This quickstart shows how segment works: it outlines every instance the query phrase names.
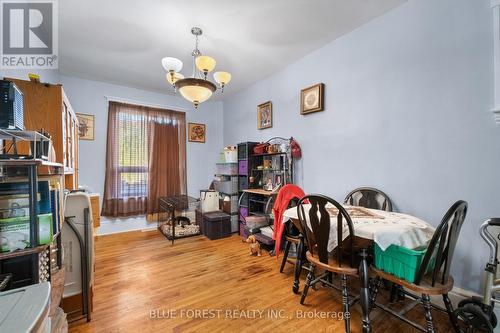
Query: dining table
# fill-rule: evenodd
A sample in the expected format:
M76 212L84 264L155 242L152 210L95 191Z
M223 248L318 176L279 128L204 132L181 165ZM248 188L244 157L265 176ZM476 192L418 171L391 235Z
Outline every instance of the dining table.
M351 218L353 224L354 236L365 240L359 251L360 261L359 269L360 289L360 302L362 310L363 332L371 332L371 324L369 316L372 307L370 303L368 256L368 244L375 242L382 250L386 250L389 246L394 245L412 249L427 245L436 229L428 223L412 215L353 206L343 205ZM294 277L294 292L298 291L302 264L305 258L305 233L298 216L298 207L291 207L283 213L283 223L293 223L300 233ZM330 215L330 233L328 245L328 252L334 250L337 245L337 210L332 204L325 206ZM307 218L310 204L303 204L304 212ZM348 236L348 228L343 228L343 240ZM308 218L305 222L310 229Z

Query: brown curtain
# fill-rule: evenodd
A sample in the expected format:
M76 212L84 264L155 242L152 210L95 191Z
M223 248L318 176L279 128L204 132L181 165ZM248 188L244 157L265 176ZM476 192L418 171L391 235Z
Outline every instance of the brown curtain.
M157 213L158 209L158 197L186 193L186 145L185 114L181 112L116 102L109 102L105 187L103 199L102 215L115 217Z

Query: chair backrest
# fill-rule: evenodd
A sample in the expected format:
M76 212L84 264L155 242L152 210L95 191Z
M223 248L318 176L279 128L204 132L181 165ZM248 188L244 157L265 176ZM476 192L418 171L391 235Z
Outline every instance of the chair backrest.
M382 210L392 212L392 203L389 197L383 192L375 188L367 187L360 187L350 192L346 197L344 203L349 205L356 206L361 206L367 208Z
M285 236L293 237L296 238L300 235L301 231L302 230L297 229L297 228L294 223L286 223L285 227L284 228L284 232ZM300 199L296 197L289 201L288 209L296 207Z
M420 284L426 273L431 274L431 283L433 287L437 281L443 285L448 281L452 259L461 228L466 216L468 206L467 202L460 200L453 204L444 216L440 224L436 229L430 242L415 279L415 284ZM435 262L432 271L431 268L433 261Z
M305 232L305 236L309 251L313 257L315 257L324 264L328 264L328 258L332 255L336 256L339 267L342 267L344 248L348 248L347 256L350 267L354 268L354 254L353 250L354 240L354 229L352 221L349 215L342 205L330 198L322 195L312 194L304 197L300 200L297 206L298 215L302 228ZM330 252L328 250L328 246L330 239L330 219L335 216L331 216L327 209L327 204L331 204L331 206L335 211L337 223L336 222L337 231L335 236L337 239L337 247ZM343 241L344 227L347 227L349 237L346 245ZM310 206L309 211L305 211Z

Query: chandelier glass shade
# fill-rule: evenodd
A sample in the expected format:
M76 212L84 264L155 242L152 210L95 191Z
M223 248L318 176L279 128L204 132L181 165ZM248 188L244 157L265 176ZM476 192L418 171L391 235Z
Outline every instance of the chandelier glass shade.
M214 80L218 83L221 88L222 93L223 92L224 86L228 83L229 83L231 79L231 74L228 72L220 71L213 73Z
M195 63L197 68L202 72L203 72L205 77L206 79L206 75L214 69L216 65L216 61L212 57L200 55L201 56L196 57Z
M182 70L183 64L181 60L171 57L166 57L162 59L162 65L167 73L166 76L167 81L187 100L191 102L197 109L199 104L209 99L217 89L216 85L207 79L207 75L215 69L216 64L216 60L210 56L202 55L198 48L198 37L203 33L200 28L195 27L191 29L191 33L195 36L196 40L195 48L191 54L193 58L193 72L192 77L185 78L179 71ZM221 71L214 73L214 79L218 84L222 93L225 85L231 80L231 73Z
M211 97L213 93L216 89L216 86L211 82L207 80L195 78L188 78L177 81L175 85L178 90L182 96L193 104L197 108L199 104L207 100Z
M166 57L162 59L162 64L166 71L169 72L179 72L182 70L183 64L179 59L171 57Z
M175 86L175 82L176 82L181 79L184 79L184 75L183 74L174 72L173 75L171 73L167 73L166 75L166 79L170 84Z

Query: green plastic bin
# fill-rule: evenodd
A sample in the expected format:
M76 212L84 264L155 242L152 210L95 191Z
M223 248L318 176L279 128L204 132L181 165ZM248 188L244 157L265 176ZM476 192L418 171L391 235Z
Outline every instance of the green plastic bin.
M410 249L395 245L391 245L384 251L375 243L374 253L375 255L375 267L409 282L414 283L416 275L428 248L426 246L415 249ZM433 257L427 269L426 273L430 271L434 268L435 258Z

